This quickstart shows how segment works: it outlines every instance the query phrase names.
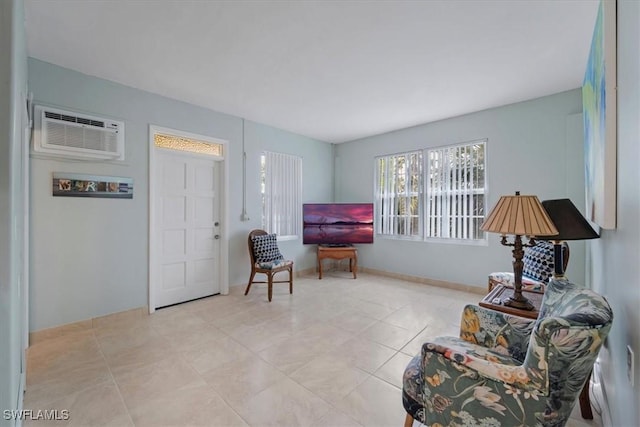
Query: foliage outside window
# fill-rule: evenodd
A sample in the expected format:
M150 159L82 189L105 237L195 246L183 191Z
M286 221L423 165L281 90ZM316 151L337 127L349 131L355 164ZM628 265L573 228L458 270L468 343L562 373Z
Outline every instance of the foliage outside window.
M463 144L385 156L376 159L376 233L384 235L422 239L440 239L470 241L484 239L484 234L480 229L485 214L485 157L486 139Z
M267 232L277 234L279 238L287 236L291 237L300 235L302 222L301 215L302 207L301 203L302 193L302 158L281 153L265 152L261 156L261 174L260 172L262 203L262 228Z
M407 153L377 158L376 208L378 220L376 224L376 233L381 234L400 236L419 236L421 232L420 225L421 200L422 153L421 151Z

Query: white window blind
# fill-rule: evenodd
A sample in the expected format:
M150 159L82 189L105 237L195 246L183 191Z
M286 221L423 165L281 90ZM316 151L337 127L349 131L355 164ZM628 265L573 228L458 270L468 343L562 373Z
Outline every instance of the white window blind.
M261 187L263 199L262 204L263 208L262 217L263 229L270 233L275 233L279 236L299 236L301 224L302 166L302 159L299 157L280 153L264 152L261 158Z
M422 170L422 151L405 153L377 158L376 194L375 198L378 221L376 221L376 232L379 234L397 236L421 236L421 216Z
M484 233L479 229L484 218L485 176L485 140L464 144L427 150L426 185L426 238L467 239L483 239Z
M480 229L485 213L485 161L486 139L468 143L391 155L376 158L375 196L376 210L376 218L375 225L377 234L395 237L416 239L483 240L486 236Z

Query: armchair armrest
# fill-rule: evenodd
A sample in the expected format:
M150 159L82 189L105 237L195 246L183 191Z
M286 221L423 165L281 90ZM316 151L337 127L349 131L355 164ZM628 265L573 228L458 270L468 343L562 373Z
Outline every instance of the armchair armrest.
M460 338L471 343L479 345L508 356L520 362L524 362L535 320L523 318L473 305L467 305L464 309L462 314L460 332Z
M437 371L435 381L441 380L441 376L452 378L462 376L474 379L481 377L497 382L503 383L515 388L539 395L547 391L546 375L542 375L538 369L532 369L516 360L483 347L453 337L440 337L432 342L428 342L422 345L422 368L427 382L434 381L431 370L435 364L429 362L434 356L439 358L439 365L447 367L446 371Z

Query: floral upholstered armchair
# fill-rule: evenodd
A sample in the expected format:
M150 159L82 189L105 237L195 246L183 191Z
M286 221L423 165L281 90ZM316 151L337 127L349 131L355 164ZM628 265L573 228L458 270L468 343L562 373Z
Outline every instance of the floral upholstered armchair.
M428 426L563 426L567 422L581 390L588 378L601 346L611 327L613 313L607 301L598 294L566 281L551 280L544 295L538 320L531 320L471 305L466 306L462 315L460 337L439 337L423 345L421 353L412 359L405 371L403 381L403 404L408 414L404 426L410 426L415 419Z
M534 246L526 248L523 260L523 267L522 288L526 290L544 292L546 284L553 274L554 270L554 246L552 242L543 240L537 240ZM508 287L513 287L514 281L514 272L491 272L488 277L488 291L492 290L494 286L501 284ZM567 243L563 241L563 267L562 271L566 271L569 259L569 247Z

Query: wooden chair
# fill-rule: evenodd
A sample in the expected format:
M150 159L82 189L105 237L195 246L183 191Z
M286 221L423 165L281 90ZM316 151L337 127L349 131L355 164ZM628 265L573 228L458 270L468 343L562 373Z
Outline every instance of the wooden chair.
M284 259L277 246L275 235L269 235L265 230L255 229L250 232L248 236L248 246L251 264L251 272L248 284L244 294L247 295L253 283L268 283L268 301L272 301L273 283L289 283L289 293L293 294L293 261ZM288 270L289 275L289 279L276 281L274 278L275 274ZM256 273L261 273L267 275L267 281L254 281ZM255 244L257 239L258 245Z

